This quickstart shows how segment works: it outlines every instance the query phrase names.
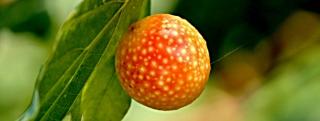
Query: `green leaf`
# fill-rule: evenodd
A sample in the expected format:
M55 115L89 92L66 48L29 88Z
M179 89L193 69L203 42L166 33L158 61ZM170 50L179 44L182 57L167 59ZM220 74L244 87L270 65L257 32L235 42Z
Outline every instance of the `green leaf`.
M125 108L130 106L130 98L125 94L121 88L118 80L114 69L106 68L105 67L114 67L114 59L109 59L107 60L101 61L100 65L94 73L94 77L90 78L89 82L86 86L83 101L82 101L85 105L82 106L84 113L83 111L84 120L90 120L88 121L97 120L105 120L105 117L110 117L109 120L116 121L122 119L123 115L127 112L127 109L119 110L119 107ZM138 17L143 17L150 14L150 1L144 1L141 6L145 6ZM115 48L112 48L110 51L112 55L108 55L102 58L110 58L110 57L114 58L113 55ZM129 18L120 18L120 21L124 21ZM131 11L127 11L124 13L135 14ZM109 76L105 76L104 74L114 74ZM101 111L102 108L106 111ZM102 73L100 75L95 73ZM104 103L108 101L110 103ZM120 31L119 29L115 31ZM118 96L111 96L116 95Z
M130 106L130 98L122 89L115 73L114 61L115 51L118 43L122 36L127 30L129 25L148 13L146 12L149 5L149 0L84 0L64 24L58 33L57 38L58 43L55 47L54 52L42 69L37 80L35 98L39 92L39 103L35 109L31 108L34 115L32 120L39 120L43 121L52 120L61 120L71 111L72 119L77 120L81 119L84 120L121 120ZM30 117L22 117L21 120L30 120Z

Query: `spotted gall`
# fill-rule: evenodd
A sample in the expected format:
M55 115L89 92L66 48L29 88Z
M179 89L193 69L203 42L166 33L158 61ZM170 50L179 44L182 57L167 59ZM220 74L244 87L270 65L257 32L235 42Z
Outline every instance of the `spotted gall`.
M133 24L129 27L128 31L121 40L117 49L116 56L116 71L122 86L127 93L129 95L135 100L140 103L151 108L161 110L173 110L178 109L187 105L194 101L202 92L209 77L210 69L210 60L206 42L197 30L188 22L180 17L168 14L157 14L145 18Z

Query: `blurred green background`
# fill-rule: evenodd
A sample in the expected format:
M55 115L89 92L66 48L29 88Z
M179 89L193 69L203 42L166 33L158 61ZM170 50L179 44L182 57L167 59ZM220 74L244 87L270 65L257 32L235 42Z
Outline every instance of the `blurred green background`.
M128 121L320 121L320 94L320 51L320 2L315 0L195 0L152 0L151 13L169 13L181 16L193 24L203 35L207 41L212 63L212 73L206 88L200 98L190 105L177 111L158 111L143 106L133 101L129 111L123 120ZM30 102L36 77L41 66L51 51L55 35L59 27L81 0L0 0L0 121L11 121L16 119L26 108ZM240 49L233 52L233 50L240 47Z

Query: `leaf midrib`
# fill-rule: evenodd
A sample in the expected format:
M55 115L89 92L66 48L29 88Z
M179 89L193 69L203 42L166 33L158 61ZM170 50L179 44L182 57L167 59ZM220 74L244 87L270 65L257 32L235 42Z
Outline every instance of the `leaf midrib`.
M76 21L77 20L85 18L94 12L94 10L91 10L81 15L74 17L75 18L71 17L70 19L75 19L71 21L67 21L66 23L63 24L67 25L71 23ZM127 2L126 1L116 0L112 1L108 1L102 5L101 5L98 7L93 9L97 9L101 7L109 4L118 3L123 3L122 7L123 6L125 6L123 5ZM56 51L58 48L58 44L53 47L53 52L57 52ZM54 56L51 56L49 60L52 60ZM49 62L44 64L47 65L52 61L46 61ZM118 11L117 12L122 8L120 7ZM56 42L59 43L60 43L60 41ZM54 55L56 54L51 54ZM58 57L60 58L59 55ZM83 49L82 47L81 49Z
M110 25L117 15L121 13L127 4L128 2L128 0L125 1L123 1L124 3L114 15L103 28L95 38L92 43L89 44L78 57L79 60L79 57L84 56L84 58L87 56L87 53L88 52L94 47L94 43L95 44L100 40L96 38L101 38L103 35L102 31L109 27ZM51 104L54 105L55 105L60 98L62 97L65 92L66 88L68 87L71 82L70 80L68 83L63 89L62 94L61 92L55 101L54 99L54 103ZM44 116L48 115L48 112L50 112L52 110L52 106L48 108L48 111L47 111L42 115ZM77 61L74 61L72 64L67 70L71 69ZM83 59L79 65L78 64L78 68L83 64L84 59ZM110 45L110 41L109 41L105 49L109 47ZM54 88L53 88L49 91L50 95L51 93ZM98 63L101 59L101 56L98 61ZM76 72L80 69L78 69L77 68L75 72ZM74 78L74 76L73 75L70 79ZM46 99L49 99L47 98L46 97L44 102L46 102ZM59 79L59 80L63 77L62 75ZM118 20L117 24L117 26L119 22ZM111 39L114 35L113 33ZM55 84L55 85L56 86L58 83ZM112 32L114 33L115 31ZM85 54L86 54L86 55L82 55ZM73 102L74 103L75 99ZM90 73L92 73L91 71ZM60 82L62 81L58 81ZM78 93L77 95L79 95Z

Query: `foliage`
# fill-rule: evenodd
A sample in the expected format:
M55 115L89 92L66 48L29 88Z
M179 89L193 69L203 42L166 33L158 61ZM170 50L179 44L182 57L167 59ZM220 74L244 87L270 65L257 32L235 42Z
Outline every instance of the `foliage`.
M62 120L67 114L71 114L72 120L121 120L130 106L130 97L127 96L120 86L115 72L114 63L114 55L118 42L130 24L142 17L149 14L149 0L84 0L77 8L68 20L62 26L57 35L57 43L52 54L42 68L37 79L36 89L34 92L33 101L29 108L19 120L39 120L43 121L52 120Z

